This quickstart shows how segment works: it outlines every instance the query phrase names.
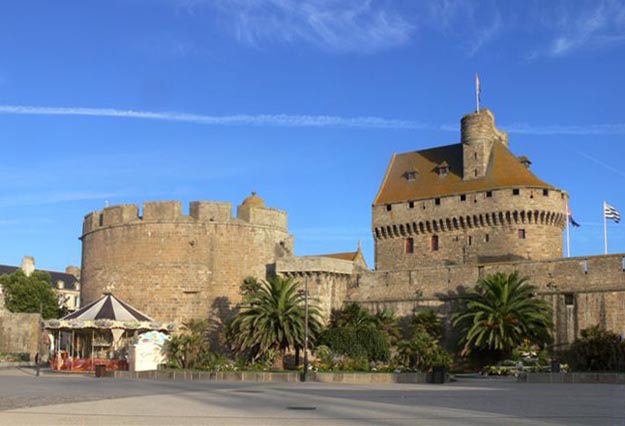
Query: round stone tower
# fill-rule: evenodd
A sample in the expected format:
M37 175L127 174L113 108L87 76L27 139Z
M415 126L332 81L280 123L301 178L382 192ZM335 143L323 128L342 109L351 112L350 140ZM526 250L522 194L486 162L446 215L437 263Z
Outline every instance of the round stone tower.
M105 291L109 291L157 320L183 322L187 320L207 318L233 303L240 302L239 285L246 276L262 278L271 270L277 259L292 253L293 241L287 230L287 213L267 207L261 198L254 193L238 207L237 217L233 219L231 203L192 201L188 215L183 214L181 202L145 202L141 213L138 205L116 205L86 215L83 223L81 276L83 305L95 300Z

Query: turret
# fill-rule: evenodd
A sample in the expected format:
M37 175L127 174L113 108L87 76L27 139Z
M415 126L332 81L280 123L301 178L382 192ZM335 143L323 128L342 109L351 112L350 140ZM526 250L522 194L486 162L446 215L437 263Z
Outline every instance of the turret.
M494 143L501 143L508 148L508 134L496 128L494 116L490 110L483 109L479 111L465 116L461 119L461 138L463 150L463 181L481 178L486 175Z

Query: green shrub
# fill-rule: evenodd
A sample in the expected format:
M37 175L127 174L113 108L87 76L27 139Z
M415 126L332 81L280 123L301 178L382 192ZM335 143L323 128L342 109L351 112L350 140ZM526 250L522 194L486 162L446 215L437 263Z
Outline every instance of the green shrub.
M319 343L326 346L334 353L347 356L351 358L358 358L363 357L369 361L387 361L390 356L390 350L387 335L383 332L372 327L357 328L351 327L337 327L328 329L320 336Z
M606 330L597 325L581 331L581 337L572 344L570 350L564 355L574 371L625 371L625 344L617 334Z
M434 366L441 365L447 368L451 365L452 360L450 355L442 348L434 338L424 331L418 331L411 339L398 342L398 355L403 364L423 372L429 372Z

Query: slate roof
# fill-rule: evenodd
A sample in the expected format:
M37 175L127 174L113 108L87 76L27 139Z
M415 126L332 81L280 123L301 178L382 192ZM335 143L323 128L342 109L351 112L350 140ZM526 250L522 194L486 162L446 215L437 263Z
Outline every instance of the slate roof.
M55 289L57 281L62 281L65 283L64 290L78 290L77 285L79 282L77 278L73 275L68 273L63 272L42 270L36 269L36 271L40 271L49 273L51 277L51 284ZM0 275L7 274L12 274L21 267L16 266L0 265Z
M513 187L521 187L526 186L552 189L552 186L539 179L514 156L503 144L495 142L491 154L487 171L485 177L463 181L463 149L461 143L400 154L394 154L388 167L386 174L373 204L380 205L409 201L414 201L465 193ZM440 177L436 167L445 162L450 166L447 176ZM416 178L407 179L407 173L418 171Z

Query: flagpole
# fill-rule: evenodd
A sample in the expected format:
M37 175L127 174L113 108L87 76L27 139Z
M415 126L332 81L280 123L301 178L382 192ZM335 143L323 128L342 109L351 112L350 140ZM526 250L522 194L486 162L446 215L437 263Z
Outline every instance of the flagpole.
M478 74L476 72L475 81L475 85L476 103L476 110L478 113L480 109L479 104L479 93L480 89L479 84L480 86Z
M603 209L604 223L604 254L608 255L608 250L607 231L607 220L605 212L606 212L606 202L604 201Z
M567 257L570 257L570 219L571 221L570 210L568 205L567 203L566 220L566 224L567 244Z

